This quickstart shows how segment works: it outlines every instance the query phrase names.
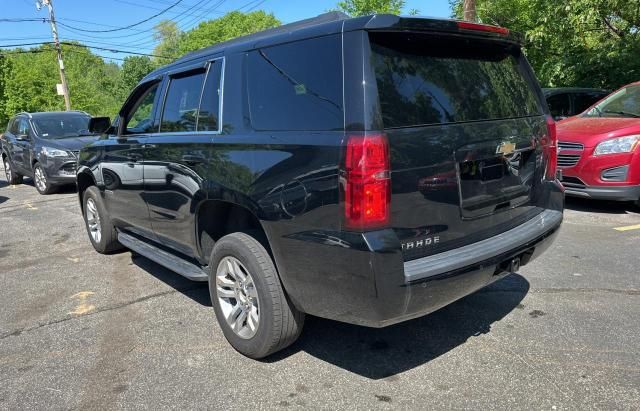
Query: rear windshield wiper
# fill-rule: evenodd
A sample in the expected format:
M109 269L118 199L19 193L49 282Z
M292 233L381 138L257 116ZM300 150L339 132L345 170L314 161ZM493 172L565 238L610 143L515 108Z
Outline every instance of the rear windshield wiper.
M628 112L624 111L615 111L605 110L604 113L615 114L637 118L640 118L640 115L638 114Z

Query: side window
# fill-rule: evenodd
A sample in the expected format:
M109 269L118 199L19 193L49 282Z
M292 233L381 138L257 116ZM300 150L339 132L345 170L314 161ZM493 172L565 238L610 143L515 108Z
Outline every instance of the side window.
M552 97L547 98L547 103L549 107L551 114L554 118L557 117L563 117L571 115L571 105L570 101L569 94L564 93L551 96Z
M18 120L16 119L12 119L8 125L7 129L11 134L16 135L18 131Z
M17 135L29 135L30 128L28 120L26 118L22 118L18 120L20 121L19 122Z
M135 105L130 111L125 125L126 133L129 134L136 134L153 132L153 110L157 92L159 87L159 83L156 83L147 90L139 99Z
M578 93L574 95L574 105L576 114L581 113L605 96L599 93Z
M340 37L335 35L323 37L266 48L250 52L248 56L248 76L250 115L253 128L260 130L339 130L344 128L342 93L342 70Z
M204 88L198 116L197 131L218 131L219 127L219 115L221 95L222 93L221 86L222 64L222 60L216 60L211 64Z
M202 88L205 76L205 71L197 71L171 77L164 105L160 129L160 132L171 132L196 131L196 126Z

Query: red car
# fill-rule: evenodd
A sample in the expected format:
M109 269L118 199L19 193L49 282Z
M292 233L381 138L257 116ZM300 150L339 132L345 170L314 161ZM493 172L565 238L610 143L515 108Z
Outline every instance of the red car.
M572 117L557 123L558 147L559 145L558 166L562 171L562 182L566 189L566 195L588 198L624 201L634 201L640 206L640 139L640 81L623 87L597 103L578 116Z

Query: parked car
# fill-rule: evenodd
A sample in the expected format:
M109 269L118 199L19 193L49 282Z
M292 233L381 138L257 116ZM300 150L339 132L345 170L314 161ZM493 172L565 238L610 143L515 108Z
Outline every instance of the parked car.
M236 350L252 358L262 358L293 343L301 332L305 313L378 328L428 314L509 274L541 254L550 244L562 222L564 197L556 172L555 124L546 110L542 93L514 35L502 28L454 21L379 15L349 19L340 13L331 13L198 50L146 76L132 93L115 120L93 118L90 129L106 136L79 152L78 194L90 241L99 253L110 253L124 246L195 281L208 281L214 311L224 335Z
M597 102L608 95L610 91L600 89L588 88L573 88L566 87L562 88L546 88L542 90L544 94L551 114L557 121L579 114L583 112Z
M96 140L97 136L89 132L88 126L91 116L84 112L71 111L63 112L20 113L10 120L4 133L0 138L1 142L1 152L6 178L9 184L21 184L24 176L33 178L35 187L40 194L49 194L55 191L58 186L68 184L75 184L77 155L81 147Z
M640 125L640 82L625 86L613 93L578 116L567 119L558 123L559 149L558 164L562 171L562 179L567 195L587 198L626 201L634 201L640 205Z

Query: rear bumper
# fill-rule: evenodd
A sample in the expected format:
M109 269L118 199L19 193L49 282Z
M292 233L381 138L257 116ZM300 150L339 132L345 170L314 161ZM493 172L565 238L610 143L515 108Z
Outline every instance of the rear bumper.
M411 283L458 270L478 264L486 265L488 261L495 260L498 264L515 252L527 250L545 238L550 232L561 224L563 216L562 212L553 210L545 210L534 218L510 230L495 236L466 246L419 259L409 261L404 263L404 271L406 283Z
M583 187L565 187L565 194L570 196L594 199L600 199L620 201L634 201L640 199L640 186L610 186L602 187L587 186Z
M371 327L383 327L428 314L480 289L509 274L508 263L517 259L525 264L536 258L550 246L558 233L562 218L561 208L543 211L540 215L515 229L478 243L447 252L408 262L404 262L399 240L392 229L360 234L317 230L280 235L280 242L270 241L283 284L292 301L301 311L320 317ZM276 233L267 231L271 241Z

